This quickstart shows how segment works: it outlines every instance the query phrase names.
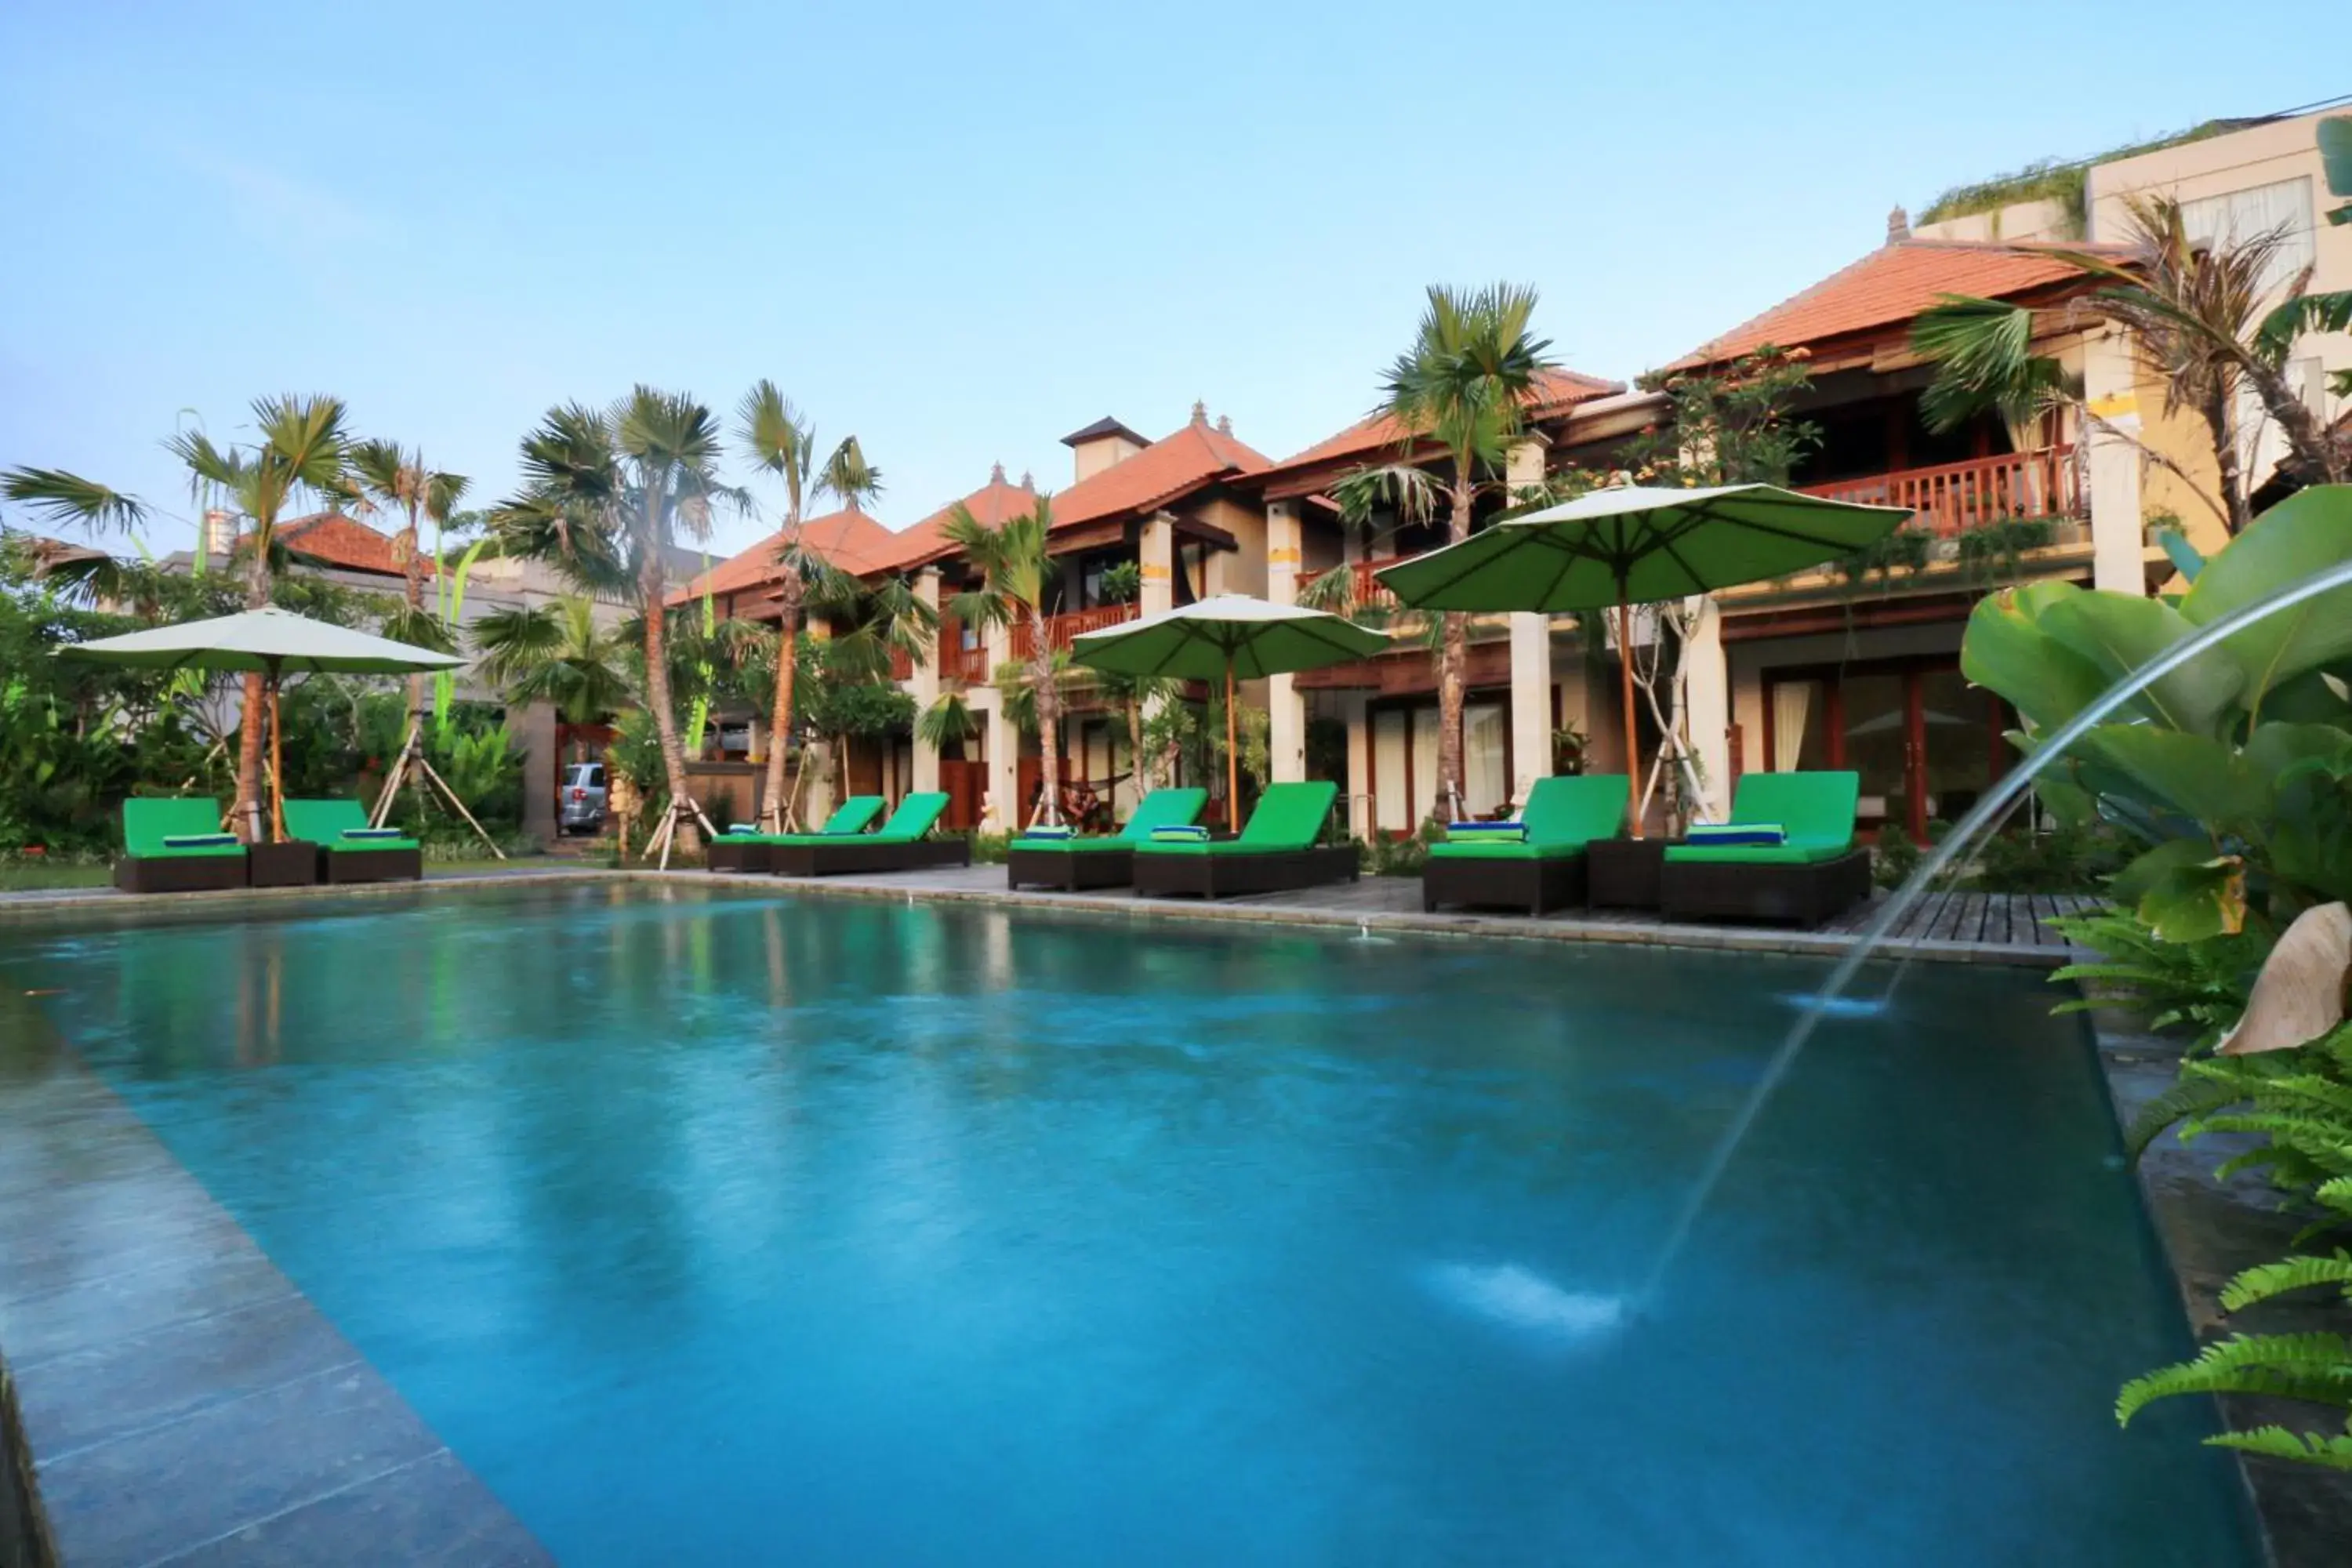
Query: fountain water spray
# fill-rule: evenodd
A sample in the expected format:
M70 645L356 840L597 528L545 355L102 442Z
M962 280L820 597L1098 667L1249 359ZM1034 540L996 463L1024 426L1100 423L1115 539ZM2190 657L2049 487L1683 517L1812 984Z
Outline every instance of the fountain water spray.
M1646 1310L1685 1247L1697 1220L1748 1131L1797 1059L1827 1010L1842 996L1864 964L1929 887L2018 800L2043 769L2093 728L2158 680L2237 632L2338 587L2352 585L2352 562L2347 561L2209 625L2122 679L2040 744L2020 765L2004 775L1924 860L1854 942L1801 1016L1717 1142L1670 1228L1658 1258L1634 1296L1635 1310Z

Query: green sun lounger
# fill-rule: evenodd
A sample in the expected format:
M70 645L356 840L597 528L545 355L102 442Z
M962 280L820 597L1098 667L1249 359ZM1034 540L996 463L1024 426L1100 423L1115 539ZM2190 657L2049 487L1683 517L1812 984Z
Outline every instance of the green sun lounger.
M421 879L422 871L421 846L417 841L395 835L383 835L370 827L365 808L355 800L288 800L284 805L286 830L289 839L307 841L318 847L320 882L356 883Z
M1339 786L1328 781L1279 783L1266 788L1239 837L1173 844L1147 838L1133 848L1133 882L1137 894L1192 893L1205 898L1294 889L1359 876L1357 854L1354 845L1318 846L1336 799Z
M1623 828L1631 780L1621 773L1545 777L1534 783L1518 819L1525 826L1525 841L1444 841L1431 846L1422 880L1425 912L1447 904L1524 907L1531 916L1585 900L1586 847L1591 840L1614 837Z
M247 887L249 879L245 846L222 831L222 811L217 800L199 797L127 798L122 805L125 855L113 864L113 883L121 890L142 893L207 890Z
M1127 886L1132 879L1133 853L1159 827L1192 825L1205 804L1208 792L1200 788L1164 788L1148 793L1118 834L1059 839L1013 838L1007 851L1007 886L1013 889L1030 883L1073 891L1089 888Z
M769 869L782 876L814 876L878 872L970 864L971 842L965 836L929 837L950 801L947 794L939 791L908 794L877 831L865 834L784 836L768 841Z
M1738 783L1728 821L1735 825L1773 825L1784 832L1782 843L1710 846L1678 844L1666 847L1661 887L1661 911L1669 919L1707 917L1819 925L1871 895L1869 852L1853 842L1860 779L1854 772L1748 773Z
M710 871L766 872L772 868L769 847L777 844L834 838L863 833L882 810L886 803L881 795L854 795L845 798L815 832L801 834L771 834L738 828L715 837L707 847L706 866Z

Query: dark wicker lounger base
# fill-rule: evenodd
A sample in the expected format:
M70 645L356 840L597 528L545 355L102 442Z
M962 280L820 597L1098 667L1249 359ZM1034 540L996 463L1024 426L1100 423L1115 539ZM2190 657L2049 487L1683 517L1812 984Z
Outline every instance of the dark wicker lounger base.
M1581 904L1586 894L1587 861L1582 854L1542 858L1501 858L1432 857L1426 861L1423 879L1423 912L1434 912L1442 905L1524 908L1530 916L1539 916L1558 908Z
M732 842L713 838L706 847L706 868L714 872L764 873L770 870L769 845L758 842Z
M1664 919L1715 918L1759 922L1792 922L1810 927L1819 926L1871 896L1870 852L1858 847L1834 860L1799 865L1667 861L1664 867L1661 900Z
M1354 846L1336 846L1294 851L1244 855L1181 855L1141 853L1133 857L1133 884L1136 894L1185 893L1213 898L1297 889L1344 879L1354 882L1360 874Z
M1015 890L1027 884L1069 891L1129 886L1133 876L1134 850L1123 847L1115 849L1061 851L1013 848L1007 855L1007 888Z
M781 876L816 876L886 872L970 865L971 840L961 837L899 843L859 843L856 836L846 836L837 844L779 844L768 846L768 870Z
M233 856L218 855L142 858L126 856L112 864L113 885L120 890L134 893L157 893L240 889L249 886L247 858L242 853Z
M416 880L422 878L423 861L421 849L320 850L320 882L343 885L400 880Z

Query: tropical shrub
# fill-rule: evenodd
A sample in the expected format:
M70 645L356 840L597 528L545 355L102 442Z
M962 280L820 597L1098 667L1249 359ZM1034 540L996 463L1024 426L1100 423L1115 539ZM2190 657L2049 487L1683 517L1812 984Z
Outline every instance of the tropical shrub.
M2128 1137L2135 1155L2173 1125L2185 1142L2216 1132L2252 1136L2253 1145L2221 1165L2221 1174L2258 1170L2311 1220L2297 1246L2336 1235L2352 1217L2352 1027L2322 1020L2315 1037L2242 1041L2290 921L2352 898L2352 588L2333 590L2247 626L2152 683L2042 774L2042 801L2066 823L2111 828L2132 855L2108 881L2118 909L2060 925L2101 958L2060 972L2060 979L2089 982L2141 1011L2151 1026L2194 1034L2179 1081L2141 1113ZM2179 561L2190 586L2176 604L2043 582L1992 595L1976 608L1963 647L1963 671L2017 707L2024 728L2012 739L2030 752L2099 699L2109 686L2197 632L2352 559L2352 486L2305 489L2253 522L2212 558ZM2352 1344L2342 1332L2235 1335L2125 1387L2116 1412L2126 1422L2150 1400L2176 1394L2247 1393L2305 1401L2339 1413L2352 1406ZM2333 1288L2352 1304L2352 1258L2340 1247L2248 1269L2222 1293L2231 1311L2306 1289ZM2254 1454L2352 1470L2352 1428L2298 1432L2275 1425L2210 1439ZM2345 974L2335 972L2308 985L2341 1020Z

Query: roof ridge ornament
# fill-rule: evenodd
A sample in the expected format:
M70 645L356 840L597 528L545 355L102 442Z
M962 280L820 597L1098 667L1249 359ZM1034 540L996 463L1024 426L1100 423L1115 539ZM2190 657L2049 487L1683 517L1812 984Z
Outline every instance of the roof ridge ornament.
M1913 237L1906 209L1898 204L1889 213L1886 223L1886 243L1891 246L1906 242Z
M1005 468L1000 459L992 465L991 482L994 485L1003 485L1006 481Z
M1206 427L1208 421L1204 400L1196 400L1192 405L1190 423L1196 427Z

